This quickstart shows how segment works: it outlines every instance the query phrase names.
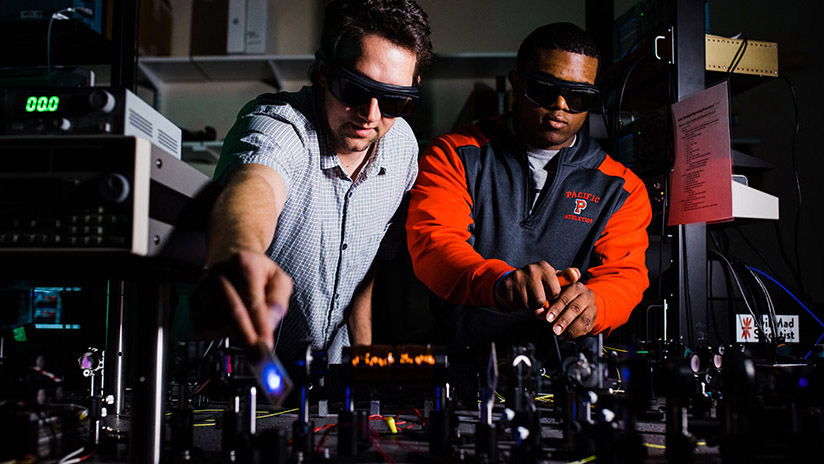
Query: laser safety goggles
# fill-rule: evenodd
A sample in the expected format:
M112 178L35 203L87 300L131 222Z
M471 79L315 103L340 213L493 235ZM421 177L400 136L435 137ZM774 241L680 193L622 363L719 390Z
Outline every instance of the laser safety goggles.
M386 117L394 118L408 115L416 108L419 98L419 90L417 86L397 86L376 81L338 65L332 65L329 77L329 91L339 101L347 107L357 107L369 103L373 97L377 100L381 114Z
M598 103L600 92L598 88L591 84L566 81L544 73L528 73L523 75L523 93L527 100L538 106L547 107L554 105L559 95L563 97L571 113L579 113L594 109Z

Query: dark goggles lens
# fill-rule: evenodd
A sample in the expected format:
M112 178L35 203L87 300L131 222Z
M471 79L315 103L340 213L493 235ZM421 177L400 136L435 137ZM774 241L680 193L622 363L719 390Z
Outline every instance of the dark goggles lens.
M542 74L538 75L531 74L525 76L523 89L525 97L531 102L539 106L549 106L554 105L559 96L563 96L571 112L576 113L592 110L596 106L600 93L597 87L589 84L564 81L551 76Z
M415 109L419 98L418 88L416 86L404 87L378 82L339 66L335 66L329 80L329 90L336 99L348 107L357 107L369 103L372 98L376 98L382 115L393 118L408 115Z

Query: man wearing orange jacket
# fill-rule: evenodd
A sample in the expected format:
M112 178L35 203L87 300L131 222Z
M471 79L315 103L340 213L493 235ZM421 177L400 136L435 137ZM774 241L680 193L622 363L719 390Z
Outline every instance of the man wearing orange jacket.
M648 285L645 253L648 243L646 228L652 216L645 184L628 169L611 158L581 128L600 95L595 83L600 55L592 39L581 29L569 23L554 23L536 29L522 43L517 56L517 69L508 73L515 97L513 111L439 137L422 154L417 181L411 192L407 223L408 243L416 276L446 303L439 310L446 322L439 325L453 346L481 346L492 340L513 343L546 340L554 333L564 340L609 331L626 322Z

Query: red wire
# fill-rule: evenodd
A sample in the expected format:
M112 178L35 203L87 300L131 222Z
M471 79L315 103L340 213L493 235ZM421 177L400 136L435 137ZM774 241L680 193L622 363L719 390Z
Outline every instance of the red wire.
M325 429L326 430L318 444L316 450L316 454L320 455L322 447L331 431L337 424L327 424L327 425L316 428L314 432Z
M330 424L326 424L322 426L319 426L314 429L314 432L317 432L323 430L329 429L334 427L338 425L337 424L331 423Z
M395 462L380 446L376 438L380 438L380 436L371 426L368 428L370 440L377 451L385 461L394 464Z
M77 459L80 461L84 461L89 458L93 455L95 454L96 449L93 449L90 453L80 458Z

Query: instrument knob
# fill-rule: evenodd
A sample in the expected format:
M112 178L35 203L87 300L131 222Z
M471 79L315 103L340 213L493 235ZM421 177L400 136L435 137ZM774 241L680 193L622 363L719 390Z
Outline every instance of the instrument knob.
M124 202L128 197L130 193L130 184L128 179L120 173L111 173L102 178L99 184L99 191L103 199L108 203L119 204Z
M68 132L72 127L72 121L64 117L58 117L53 120L54 126L61 131Z
M105 113L109 113L114 110L116 103L115 97L108 91L100 89L94 89L89 96L89 103L92 109L98 111Z

